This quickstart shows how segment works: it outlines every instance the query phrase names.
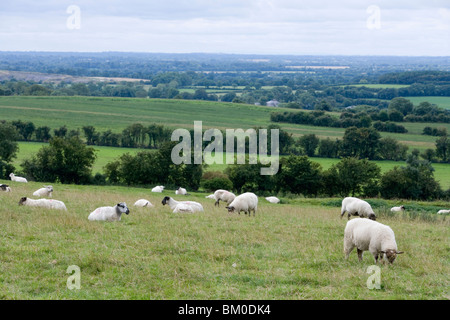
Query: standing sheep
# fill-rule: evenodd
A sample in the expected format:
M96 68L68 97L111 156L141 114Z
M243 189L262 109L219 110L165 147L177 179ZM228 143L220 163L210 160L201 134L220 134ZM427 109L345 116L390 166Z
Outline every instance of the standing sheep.
M10 173L10 175L9 175L12 181L21 182L27 183L28 182L26 178L21 177L17 176L14 175L14 173Z
M342 200L341 214L341 219L345 212L348 212L348 218L349 220L351 215L363 217L368 218L372 220L376 220L376 216L372 208L371 208L370 204L363 200L353 197L347 197Z
M62 201L51 199L44 199L46 198L38 199L33 199L25 197L22 197L19 202L18 204L21 205L31 206L38 207L53 209L66 210L67 212L67 209L65 205Z
M11 189L8 185L4 184L0 184L0 191L9 192L11 192Z
M100 207L91 212L89 216L88 215L88 220L93 221L120 221L121 219L121 215L124 213L128 215L130 211L129 210L125 202L121 202L119 203L113 207L109 206Z
M163 186L157 186L151 189L153 190L150 191L155 192L162 193L165 187Z
M33 193L33 196L44 197L52 197L53 189L54 188L50 185L48 186L44 186L44 187L37 190Z
M379 256L381 261L383 258L391 263L396 259L397 255L403 253L398 251L393 230L389 226L367 219L357 218L348 221L344 232L344 248L345 258L348 259L350 253L356 246L359 261L362 261L362 256L364 251L370 251L372 254L376 264Z
M239 215L241 211L244 211L246 215L247 213L251 216L251 211L253 211L255 217L258 203L258 199L256 195L254 193L248 192L247 192L236 197L226 208L227 208L229 213L232 213L236 211L237 211Z
M228 206L236 197L235 194L226 190L219 189L214 192L214 199L216 200L215 205L220 206L218 202L223 201L227 203Z
M170 197L167 196L163 198L162 203L164 205L169 205L169 206L173 211L173 213L192 213L198 211L204 211L203 207L200 203L192 201L177 201Z
M389 210L392 212L398 212L403 211L405 210L405 206L403 205L399 206L393 207Z

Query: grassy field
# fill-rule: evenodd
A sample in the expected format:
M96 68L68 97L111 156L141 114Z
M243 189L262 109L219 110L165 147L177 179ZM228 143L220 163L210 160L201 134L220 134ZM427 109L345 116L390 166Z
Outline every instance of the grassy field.
M91 125L99 131L105 131L109 129L115 132L120 132L126 127L137 122L147 125L156 123L173 128L193 128L194 121L202 121L203 129L212 128L224 129L231 128L239 128L246 129L259 126L266 127L270 124L270 113L283 111L296 112L292 109L205 101L123 98L75 97L41 97L9 96L0 98L0 107L1 119L10 121L14 120L31 121L38 127L46 125L54 129L65 125L70 129L80 129L84 126ZM450 133L450 124L408 123L402 123L411 132L407 134L381 133L382 136L391 136L413 148L424 150L428 148L434 148L435 137L421 135L423 127L428 126L446 127ZM322 138L342 138L346 129L277 123L285 130L297 137L306 134L313 133Z
M411 101L415 105L417 105L425 101L435 104L439 107L450 110L450 97L430 96L425 96L421 97L404 97Z
M330 199L295 199L293 203L273 205L260 198L256 217L236 214L229 215L222 204L220 208L214 206L213 200L205 199L205 194L194 193L188 198L203 203L206 212L193 214L173 214L168 207L160 204L164 195L174 195L174 190L167 190L162 194L152 194L148 189L65 185L54 184L54 198L65 202L69 211L63 212L27 207L20 207L16 204L21 196L30 196L42 183L21 184L8 181L0 181L12 185L12 193L0 193L0 299L265 299L273 300L318 299L384 300L401 299L449 299L449 230L448 219L432 214L429 219L417 219L414 214L389 216L385 207L376 207L380 222L390 225L395 232L399 250L405 251L393 265L380 265L381 289L367 289L368 267L375 263L367 251L359 264L355 250L346 261L343 252L343 233L347 219L340 219L339 201ZM96 207L113 204L123 200L130 206L130 214L115 223L89 222L87 217ZM72 291L67 288L68 268L71 264L80 267L81 289ZM139 198L146 198L154 204L154 208L133 208L132 204ZM445 203L436 203L436 208L442 207Z

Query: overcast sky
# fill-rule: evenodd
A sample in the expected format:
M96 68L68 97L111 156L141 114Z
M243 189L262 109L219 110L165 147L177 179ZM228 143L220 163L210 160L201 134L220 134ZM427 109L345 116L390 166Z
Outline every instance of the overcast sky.
M450 56L450 0L390 0L386 1L346 0L342 1L328 0L186 0L147 1L129 0L125 1L111 0L15 0L3 2L0 8L0 51L67 51L90 52L111 51L188 53L195 52L265 54L376 55L439 56Z

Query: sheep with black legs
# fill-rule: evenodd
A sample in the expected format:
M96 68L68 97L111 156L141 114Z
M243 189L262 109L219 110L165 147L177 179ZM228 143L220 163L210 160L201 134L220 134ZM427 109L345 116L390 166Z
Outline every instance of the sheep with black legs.
M348 221L344 232L344 248L345 258L348 259L350 253L356 246L359 261L362 261L362 256L364 251L370 251L372 254L376 263L378 262L378 258L386 260L390 263L393 263L398 254L402 254L403 252L398 251L394 233L390 227L375 221L368 219L357 218Z
M358 198L352 197L347 197L342 200L341 215L341 219L345 212L349 213L348 214L348 218L349 220L351 215L358 216L371 219L372 220L376 220L376 216L374 212L369 203L365 201Z
M200 203L192 201L177 201L170 197L167 196L163 198L162 203L164 205L169 205L169 206L173 211L173 213L191 213L199 211L204 211L203 207Z
M26 183L28 182L26 178L17 176L14 175L14 173L10 173L9 177L10 177L12 181L18 182L22 182Z
M250 192L246 192L246 193L240 195L235 198L226 208L226 210L227 208L229 213L238 212L239 215L242 210L246 215L247 213L251 216L251 211L253 211L255 217L258 203L258 199L256 195L255 194Z
M52 197L53 189L54 188L50 185L48 186L44 186L44 187L37 190L33 193L33 196L42 197Z
M89 216L88 215L88 220L93 221L120 221L121 219L121 215L124 213L128 215L130 211L129 210L125 202L121 202L116 205L112 207L113 206L108 206L100 207L91 212Z
M58 200L41 198L43 199L33 199L25 197L22 197L19 202L19 205L23 205L35 207L39 207L51 209L67 210L66 206L65 206L64 202Z

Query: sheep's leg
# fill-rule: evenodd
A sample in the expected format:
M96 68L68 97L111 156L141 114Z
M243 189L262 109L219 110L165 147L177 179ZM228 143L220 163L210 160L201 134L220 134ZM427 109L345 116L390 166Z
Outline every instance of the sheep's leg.
M221 207L219 205L220 198L219 201L218 199L215 203L215 206Z
M362 260L363 251L358 248L357 247L357 252L359 261L361 262Z

